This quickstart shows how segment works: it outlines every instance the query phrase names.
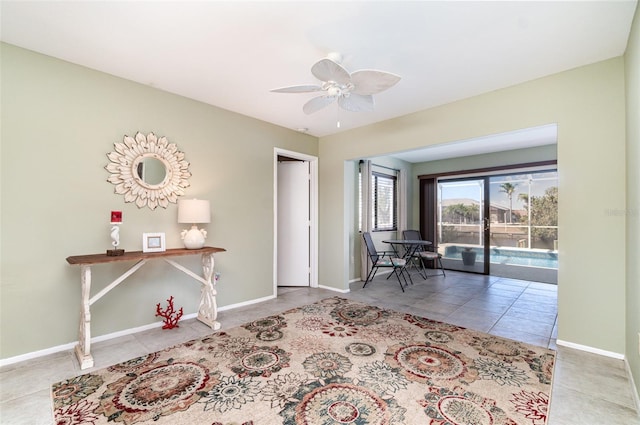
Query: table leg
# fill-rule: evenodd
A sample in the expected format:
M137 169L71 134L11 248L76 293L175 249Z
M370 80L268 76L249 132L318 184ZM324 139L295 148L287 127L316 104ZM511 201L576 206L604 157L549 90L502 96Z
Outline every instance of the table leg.
M428 278L427 271L425 267L425 260L418 254L422 251L423 247L416 245L416 246L412 254L418 261L418 271L421 277L426 280Z
M394 251L398 254L399 257L405 259L405 265L401 268L401 272L406 283L406 277L404 277L404 274L409 277L409 280L413 286L412 278L408 268L417 249L418 245L403 243L403 248L404 252L402 256L399 255L399 250L394 247Z
M202 322L210 326L213 330L217 330L221 328L221 324L217 320L217 307L216 298L217 292L215 286L215 281L212 283L212 279L214 272L214 257L213 253L207 253L202 255L202 262L204 279L205 281L202 287L201 298L198 314L198 319Z
M82 296L79 329L79 334L78 343L75 348L75 353L80 365L81 369L92 368L94 364L94 360L90 352L91 336L90 323L91 319L90 306L91 274L91 270L90 266L84 265L81 268Z

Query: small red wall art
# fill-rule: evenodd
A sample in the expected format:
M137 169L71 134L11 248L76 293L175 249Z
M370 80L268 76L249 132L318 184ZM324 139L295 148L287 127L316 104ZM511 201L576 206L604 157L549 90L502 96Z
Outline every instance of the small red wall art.
M110 220L112 224L115 223L122 223L122 212L120 211L111 211L111 220Z

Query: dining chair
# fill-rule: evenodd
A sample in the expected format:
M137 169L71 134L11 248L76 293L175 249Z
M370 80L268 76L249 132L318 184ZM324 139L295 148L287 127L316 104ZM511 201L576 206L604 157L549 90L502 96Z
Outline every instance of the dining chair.
M397 279L403 292L404 292L404 287L400 278L401 276L407 286L408 283L404 273L407 263L405 259L397 258L394 251L379 251L377 250L369 232L363 232L362 234L368 254L369 259L371 260L372 266L366 279L363 288L373 279L380 268L391 268L393 273ZM410 275L408 280L411 280Z
M437 246L432 245L430 246L422 246L417 249L412 257L410 266L416 267L414 261L418 262L417 268L419 272L424 279L428 278L427 269L425 266L425 261L433 261L435 270L439 267L443 276L446 276L442 261L442 255L437 250ZM403 238L406 240L423 240L419 230L403 230Z

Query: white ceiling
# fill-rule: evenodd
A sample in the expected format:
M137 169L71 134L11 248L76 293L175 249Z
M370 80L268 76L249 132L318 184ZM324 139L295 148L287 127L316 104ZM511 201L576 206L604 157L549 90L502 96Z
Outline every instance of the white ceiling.
M488 135L471 139L430 146L422 149L396 153L388 155L409 162L416 163L496 152L557 144L557 124L549 124L537 127L523 129L506 133Z
M4 1L0 3L2 41L292 129L307 129L306 133L319 137L382 121L624 54L637 0L569 1L409 1L294 1ZM269 92L276 87L317 82L310 72L311 65L331 52L343 53L343 66L352 72L358 69L378 69L401 75L400 83L377 95L374 113L341 111L335 104L309 116L302 113L302 105L315 94L286 94Z

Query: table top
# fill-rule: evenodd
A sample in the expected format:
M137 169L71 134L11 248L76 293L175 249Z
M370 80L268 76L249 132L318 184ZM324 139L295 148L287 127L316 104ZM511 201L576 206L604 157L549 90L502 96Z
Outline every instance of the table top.
M386 243L393 244L414 245L426 245L424 246L432 245L432 241L422 240L397 239L397 240L393 239L395 240L384 240L381 242Z
M181 256L210 253L225 252L225 248L210 247L206 246L199 249L188 249L184 248L170 249L160 252L129 251L119 256L109 256L105 254L92 254L66 257L67 262L72 265L86 265L108 263L127 261L134 261L144 259L148 259Z

